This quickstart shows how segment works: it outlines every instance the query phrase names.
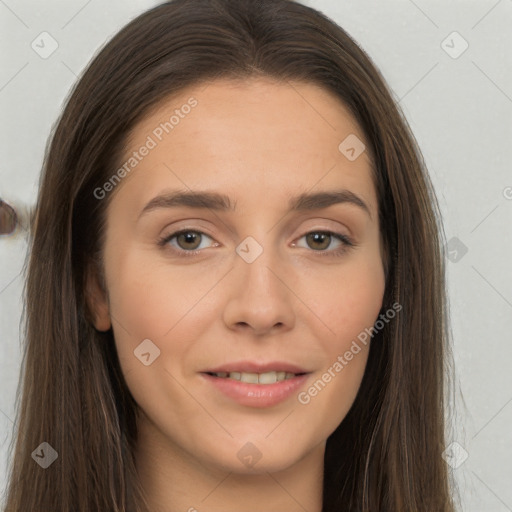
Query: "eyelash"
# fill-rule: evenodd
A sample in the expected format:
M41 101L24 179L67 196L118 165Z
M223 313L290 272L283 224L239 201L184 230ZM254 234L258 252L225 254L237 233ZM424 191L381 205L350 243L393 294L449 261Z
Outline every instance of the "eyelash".
M357 245L352 239L345 235L327 230L314 230L306 233L299 238L303 238L309 234L322 234L331 236L339 240L343 244L338 249L332 250L320 250L316 251L312 249L310 250L323 257L340 257L353 247L354 249ZM181 234L190 233L205 235L210 238L210 236L203 232L191 229L184 229L159 238L157 242L158 245L165 248L169 241ZM181 249L176 249L172 247L171 251L180 257L192 257L201 253L203 249L188 251Z

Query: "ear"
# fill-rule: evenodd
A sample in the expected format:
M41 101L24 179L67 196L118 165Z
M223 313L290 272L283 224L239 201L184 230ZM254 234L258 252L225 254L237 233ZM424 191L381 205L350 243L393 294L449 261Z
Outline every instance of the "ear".
M108 298L106 291L100 283L98 272L95 266L91 265L87 270L85 292L85 296L88 313L91 318L89 320L98 331L108 331L111 327L111 323Z

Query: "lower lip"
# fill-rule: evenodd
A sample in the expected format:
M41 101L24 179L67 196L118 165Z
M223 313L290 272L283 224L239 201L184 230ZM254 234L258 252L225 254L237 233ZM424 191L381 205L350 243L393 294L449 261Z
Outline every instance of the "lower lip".
M298 376L271 384L255 384L247 383L228 378L215 377L205 373L201 373L202 377L225 395L242 405L260 408L269 407L277 404L285 400L298 391L308 378L308 374Z

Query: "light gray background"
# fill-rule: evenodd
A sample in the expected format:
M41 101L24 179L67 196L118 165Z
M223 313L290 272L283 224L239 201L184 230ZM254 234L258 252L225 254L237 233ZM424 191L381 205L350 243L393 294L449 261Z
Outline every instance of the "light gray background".
M448 263L448 271L457 382L464 400L457 398L457 425L447 444L456 441L462 447L455 453L456 467L452 471L461 489L462 510L470 512L512 512L512 370L512 272L510 268L512 208L512 0L445 1L417 0L311 0L302 2L320 10L344 27L370 55L389 83L418 140L440 200L453 260ZM99 47L130 19L159 2L139 0L122 1L76 0L70 1L0 0L0 113L0 197L14 203L33 205L46 141L72 83ZM16 391L21 360L19 333L23 277L20 273L26 252L26 239L22 233L16 237L0 237L0 388L0 489L5 488L7 452L12 435ZM43 60L30 45L44 31L49 32L59 45L54 54ZM446 37L456 30L469 46L461 55L464 41L456 36ZM465 452L469 457L458 466ZM464 255L461 243L468 248Z

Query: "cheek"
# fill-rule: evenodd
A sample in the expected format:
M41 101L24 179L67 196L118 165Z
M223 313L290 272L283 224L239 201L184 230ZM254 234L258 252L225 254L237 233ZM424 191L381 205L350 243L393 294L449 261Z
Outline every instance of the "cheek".
M379 258L372 256L367 258L355 259L349 264L331 268L329 272L312 281L303 281L302 295L308 298L308 302L325 329L326 336L321 337L324 351L332 356L343 352L349 348L352 340L356 339L359 334L374 324L382 307L385 285L385 278L382 264Z
M168 263L163 259L150 258L141 250L131 250L127 247L111 255L115 265L110 266L109 283L109 295L114 336L119 360L129 388L137 402L151 405L158 395L154 390L160 390L174 396L183 394L178 383L185 377L185 371L193 360L194 341L212 324L213 315L219 313L211 304L212 297L208 293L222 277L222 272L212 271L198 275L192 266L184 266L171 272ZM148 361L155 361L146 366Z
M335 307L327 305L323 311L325 322L334 333L318 338L324 362L321 369L315 377L297 398L307 418L322 418L322 432L325 437L329 436L343 420L351 407L359 390L366 366L371 340L371 330L380 311L382 298L380 286L359 280L358 286L347 287L340 291L333 291L330 297Z
M381 309L385 285L384 271L381 262L378 258L360 259L352 265L340 266L325 282L336 283L336 286L325 286L322 291L318 286L319 281L308 289L303 289L302 293L310 298L310 303L317 316L316 323L325 335L317 337L324 359L323 371L298 400L303 405L311 404L308 408L321 416L331 419L331 428L335 428L347 413L357 394L366 366L373 327Z
M189 341L195 334L193 330L197 325L191 325L190 320L193 316L194 310L187 315L194 301L198 300L190 290L182 293L179 278L173 278L172 282L167 282L169 275L164 276L160 267L145 265L134 256L126 256L117 260L119 264L116 270L118 277L111 291L112 322L116 347L122 372L132 396L146 414L151 418L160 418L165 425L179 425L178 411L182 414L198 414L197 408L180 384L184 379L180 363L187 359L191 345ZM162 405L172 403L173 407L166 407L164 412Z
M154 254L149 255L143 250L132 250L128 248L116 253L110 276L110 298L112 315L122 329L121 337L127 332L141 341L145 338L162 339L174 329L200 305L208 291L219 279L218 272L203 273L199 276L192 266L184 266L173 269L163 256L155 258Z

